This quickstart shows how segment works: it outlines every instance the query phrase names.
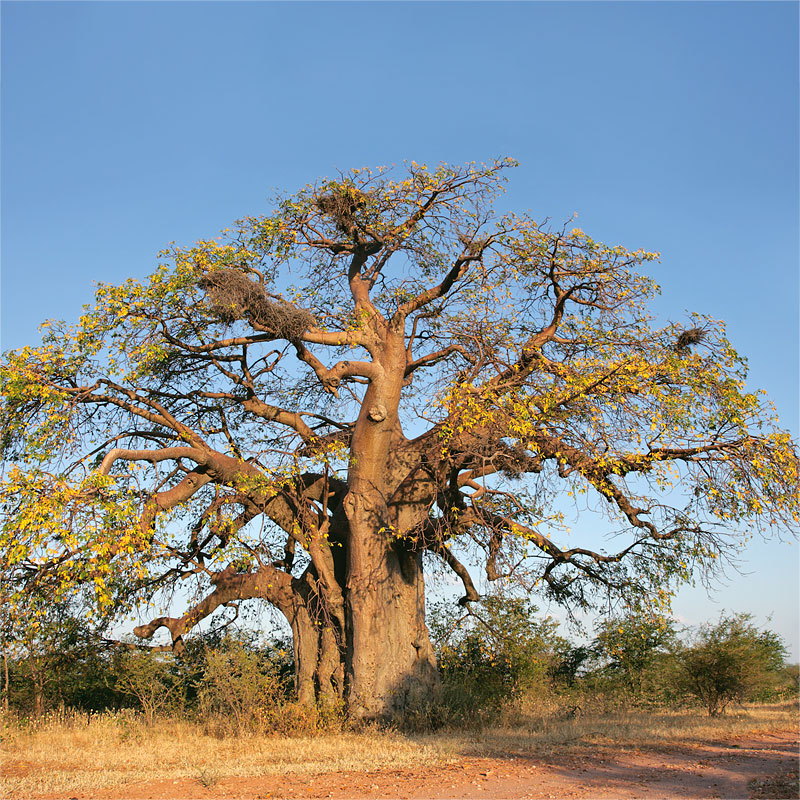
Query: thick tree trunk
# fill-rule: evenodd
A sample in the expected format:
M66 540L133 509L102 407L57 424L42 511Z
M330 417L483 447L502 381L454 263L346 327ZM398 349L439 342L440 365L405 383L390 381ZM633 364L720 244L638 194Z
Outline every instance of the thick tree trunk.
M421 553L415 551L404 539L395 539L375 521L375 514L366 508L364 496L352 495L345 504L351 521L349 559L350 570L345 592L346 630L341 633L309 595L306 584L299 590L297 579L293 607L284 611L292 628L297 696L301 704L331 706L346 698L348 713L359 718L394 719L408 706L421 707L435 697L438 686L436 661L425 624L424 584Z
M351 571L347 589L348 644L346 665L349 713L354 716L368 718L395 718L406 706L420 707L434 698L438 683L438 672L425 621L424 582L420 554L409 551L402 539L390 543L386 534L375 527L367 530L355 523L352 539L360 541L351 548ZM353 518L362 517L363 499L353 499L351 506Z
M296 606L289 621L292 629L295 672L295 687L299 703L308 706L314 706L316 699L315 676L319 656L318 633L305 608Z
M316 625L303 613L297 615L292 625L295 666L295 683L298 700L302 705L310 706L319 705L329 707L339 702L342 698L344 666L339 645L332 627L324 625Z
M431 699L439 682L436 662L425 622L425 601L421 553L401 536L405 526L398 528L393 493L406 474L394 471L392 453L405 443L397 416L406 360L402 333L386 329L379 361L380 369L366 391L351 442L351 457L348 477L349 491L343 503L348 525L345 596L346 606L346 697L350 715L366 718L393 718L409 704L421 704Z
M295 670L295 684L298 700L302 705L312 706L318 703L324 706L334 705L342 699L344 686L343 648L338 644L341 639L317 598L312 597L307 575L293 581L293 600L291 608L281 608L292 629Z

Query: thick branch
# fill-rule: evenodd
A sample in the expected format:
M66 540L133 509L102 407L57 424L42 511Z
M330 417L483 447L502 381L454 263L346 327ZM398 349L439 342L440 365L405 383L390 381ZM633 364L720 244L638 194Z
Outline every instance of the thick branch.
M212 576L214 591L194 606L181 617L159 617L147 624L138 626L134 630L135 636L145 639L152 637L158 629L165 626L170 632L174 648L179 652L183 649L182 637L200 621L215 611L222 604L254 598L264 598L279 608L288 616L291 610L291 576L268 565L262 566L257 572L241 574L236 572L230 564L225 570Z
M450 549L443 542L437 542L429 547L441 557L461 580L465 590L465 595L459 599L458 604L464 606L470 602L476 602L480 600L480 596L475 588L470 575L465 566L455 557Z
M326 368L308 349L298 342L295 346L298 358L311 366L321 383L325 391L338 397L338 388L343 378L352 377L361 377L372 381L380 374L381 368L378 364L371 362L343 360L339 362L330 368Z
M190 472L175 486L169 489L156 493L149 498L143 510L139 524L142 532L146 538L150 537L157 515L163 511L171 509L190 499L200 488L211 481L211 476L204 471L195 470Z
M423 356L408 364L405 369L405 376L412 374L415 370L421 367L432 366L456 352L460 353L469 360L467 351L461 344L452 344L434 353Z
M404 319L410 314L429 304L433 301L448 294L454 283L465 275L471 262L481 260L483 253L492 239L488 239L481 244L480 249L468 250L461 254L440 283L401 305L394 317Z
M134 461L147 461L153 463L157 463L167 460L176 460L184 458L191 460L200 465L208 463L208 453L199 449L188 447L171 447L158 450L114 448L107 453L103 459L99 468L101 474L107 475L113 465L117 460Z
M282 424L294 429L301 437L303 441L308 442L314 439L315 435L313 431L303 420L300 412L292 412L264 402L254 395L243 401L242 407L248 411L263 419Z
M309 329L299 338L305 342L329 346L339 346L352 345L361 346L367 349L372 340L360 330L344 331L325 331L317 329Z

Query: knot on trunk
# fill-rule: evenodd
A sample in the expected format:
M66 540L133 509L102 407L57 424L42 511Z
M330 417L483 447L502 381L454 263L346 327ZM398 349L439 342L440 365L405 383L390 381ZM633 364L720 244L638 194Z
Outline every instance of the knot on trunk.
M387 508L385 498L376 488L370 488L348 492L343 501L343 508L348 519L352 525L365 525L376 530L385 523L387 515Z
M373 422L380 422L386 419L387 413L386 407L382 403L378 403L369 408L367 416Z

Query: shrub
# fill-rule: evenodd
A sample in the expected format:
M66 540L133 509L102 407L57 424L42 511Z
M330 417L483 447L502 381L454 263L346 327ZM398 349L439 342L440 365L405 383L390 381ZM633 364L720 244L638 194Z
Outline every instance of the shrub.
M205 650L202 672L197 687L197 711L210 730L217 734L233 733L240 734L266 729L272 730L283 711L282 707L286 698L286 687L268 654L249 646L240 639L228 638L222 640L217 648Z
M485 597L471 609L458 616L442 605L432 607L429 620L442 674L442 699L446 712L454 721L476 721L496 713L505 702L533 689L548 692L551 684L551 673L557 661L556 652L566 644L556 633L557 623L551 619L536 619L537 608L525 599L498 596Z
M183 688L172 653L145 649L121 650L115 654L113 662L114 690L136 700L148 725L152 724L156 715L179 711L183 703Z
M786 695L795 696L800 692L800 664L794 663L792 664L785 664L783 670L784 685Z
M598 633L591 646L592 657L598 665L589 681L595 688L626 696L634 701L666 701L673 683L674 660L672 655L678 644L673 620L661 614L629 614L624 616L608 618L600 621L597 627Z
M760 630L752 624L752 616L747 613L721 617L718 623L701 626L693 644L684 648L680 654L678 678L683 689L698 699L712 717L723 713L730 703L755 699L779 685L786 649L780 635L768 630Z

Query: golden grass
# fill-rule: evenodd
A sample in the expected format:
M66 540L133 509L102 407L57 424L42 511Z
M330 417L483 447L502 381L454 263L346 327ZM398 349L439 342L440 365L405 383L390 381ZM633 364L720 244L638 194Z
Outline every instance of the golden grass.
M141 719L123 714L94 716L89 722L85 715L46 719L34 726L8 721L3 726L3 774L1 792L3 798L31 798L41 794L85 791L145 780L192 778L209 787L223 778L293 773L297 774L413 768L438 765L463 756L494 756L545 752L576 746L641 746L676 743L687 744L775 730L797 729L799 711L794 703L746 706L714 720L697 711L622 711L614 713L586 713L577 718L541 704L512 710L503 724L476 731L452 731L421 735L408 735L375 729L360 733L341 733L295 738L258 736L218 738L205 734L200 726L183 721L161 720L148 727Z
M559 748L584 745L633 746L639 747L673 745L686 745L778 730L798 730L800 715L797 703L792 701L774 704L748 704L738 707L719 717L710 717L698 709L662 709L646 710L632 709L598 713L588 713L578 716L545 708L513 709L504 724L483 730L474 745L474 751L485 755L538 753Z
M395 769L436 764L453 755L445 745L410 739L395 733L375 729L362 734L344 733L295 738L255 736L218 738L204 734L201 727L184 721L159 720L150 726L128 716L100 715L90 721L83 715L67 721L51 719L27 730L11 725L4 726L2 779L0 794L3 798L28 798L39 794L84 790L146 780L193 778L205 785L212 785L222 778L286 773L307 774L335 771L356 771L379 768Z

